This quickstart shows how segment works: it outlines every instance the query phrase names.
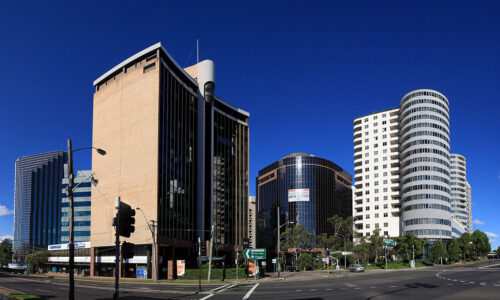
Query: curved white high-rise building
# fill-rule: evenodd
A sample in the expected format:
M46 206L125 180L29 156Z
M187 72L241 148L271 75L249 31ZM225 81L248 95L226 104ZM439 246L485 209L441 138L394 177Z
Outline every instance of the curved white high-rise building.
M401 183L402 233L411 233L421 237L432 239L451 239L451 219L452 215L451 202L450 171L450 137L449 102L445 96L437 91L427 89L413 90L402 98L400 106L400 151Z
M452 211L453 215L458 219L463 226L469 230L468 220L469 218L468 192L468 185L466 177L466 159L464 156L457 154L451 154L450 160L451 168L450 172L451 176L451 195L452 203L451 201Z

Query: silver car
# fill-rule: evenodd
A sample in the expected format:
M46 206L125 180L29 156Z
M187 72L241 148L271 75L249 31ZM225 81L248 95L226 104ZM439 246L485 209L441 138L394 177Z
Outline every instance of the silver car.
M349 267L349 271L352 272L364 272L365 268L361 265L357 264L351 264Z

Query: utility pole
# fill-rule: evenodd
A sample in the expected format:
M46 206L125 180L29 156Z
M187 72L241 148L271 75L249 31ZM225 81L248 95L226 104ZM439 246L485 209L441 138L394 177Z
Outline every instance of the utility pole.
M119 298L119 263L120 243L120 231L119 224L120 224L119 220L120 212L119 214L120 202L120 197L116 197L116 205L115 210L116 214L115 219L115 285L114 300L118 300Z
M73 185L74 180L73 175L72 146L72 142L69 138L67 142L68 150L68 181L67 194L69 201L70 206L69 225L69 286L69 300L74 300L74 230L73 232L74 224L74 208Z
M154 265L153 277L155 284L157 281L157 263L156 240L156 236L155 231L156 233L156 227L155 220L151 220L151 226L150 224L152 234L153 248L153 267Z

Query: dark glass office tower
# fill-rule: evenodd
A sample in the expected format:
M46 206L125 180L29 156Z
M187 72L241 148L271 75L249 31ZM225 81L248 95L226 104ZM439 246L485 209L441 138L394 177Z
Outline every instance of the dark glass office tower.
M14 255L16 260L22 263L29 253L45 248L50 244L56 244L60 242L61 230L60 222L61 216L62 182L64 171L64 164L67 159L66 153L62 151L57 151L30 156L22 157L16 160L15 167L15 195L14 232Z
M280 203L280 226L292 221L294 225L287 225L282 228L282 232L289 226L302 225L315 236L324 233L333 233L327 219L335 215L347 217L352 215L352 175L331 161L303 153L294 153L283 158L260 170L258 174L256 185L258 219L257 224L257 246L266 248L273 254L276 250L277 204Z

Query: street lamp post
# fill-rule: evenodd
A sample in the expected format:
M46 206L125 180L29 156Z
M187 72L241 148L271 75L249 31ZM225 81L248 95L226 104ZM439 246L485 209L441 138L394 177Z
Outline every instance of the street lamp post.
M69 201L70 206L69 223L69 286L69 299L74 300L74 200L73 189L74 179L73 168L73 164L72 153L78 151L88 149L95 149L100 155L104 155L107 153L102 149L91 147L81 148L72 150L72 142L69 138L67 142L68 150L68 183L67 194Z
M152 234L153 256L153 266L154 270L153 273L153 277L155 284L157 281L157 262L156 243L156 227L155 220L150 220L152 224L149 224L145 215L145 214L140 207L135 208L143 213L143 215L147 225Z
M344 267L346 270L346 239L344 235L339 233L336 234L339 235L343 237L344 243Z

